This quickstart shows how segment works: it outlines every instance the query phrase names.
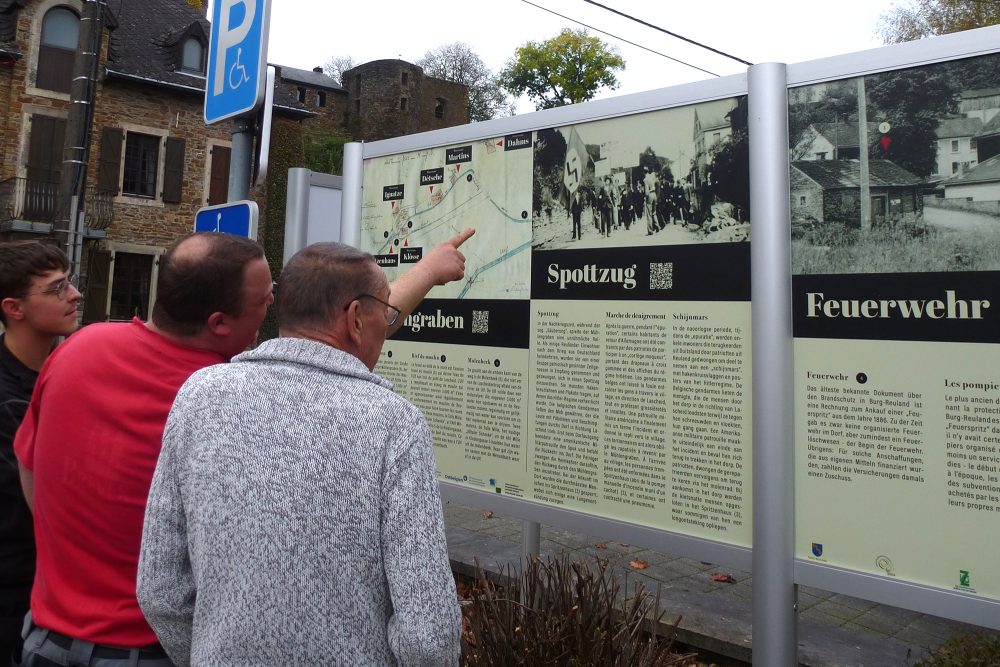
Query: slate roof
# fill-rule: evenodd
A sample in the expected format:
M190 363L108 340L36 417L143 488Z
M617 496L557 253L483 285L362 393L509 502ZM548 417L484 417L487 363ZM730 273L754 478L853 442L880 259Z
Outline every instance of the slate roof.
M981 119L973 117L973 118L962 117L960 118L949 118L941 120L936 130L936 135L938 139L948 139L962 137L972 137L982 128L983 124Z
M963 91L959 94L962 99L971 99L994 96L995 95L1000 95L1000 87L990 87L992 88L976 89Z
M286 66L280 66L279 75L281 79L290 83L306 85L310 87L335 91L347 91L336 80L324 73L294 68Z
M850 122L830 123L813 123L811 126L817 133L829 141L834 147L855 147L859 146L859 137L858 124L855 120ZM875 132L877 127L877 123L871 122L868 125L869 136Z
M195 9L182 0L131 0L121 4L117 29L112 32L106 71L110 78L121 78L200 93L205 90L206 76L180 71L180 56L183 41L190 37L201 38L207 54L211 26L201 10ZM287 71L308 86L334 90L341 89L334 80L321 74L276 65L285 79ZM299 116L316 115L298 101L295 94L282 91L280 86L276 86L274 105L277 111ZM17 0L0 0L0 4Z
M200 38L207 52L210 25L201 11L192 7L182 0L144 0L140 2L130 1L121 3L118 15L118 28L111 33L109 56L106 65L109 77L122 77L148 81L152 83L166 84L171 87L203 91L205 87L205 77L181 72L179 63L180 43L191 36Z
M944 182L945 186L965 185L969 184L1000 181L1000 155L996 155L978 164L964 173L959 175L954 176Z
M794 161L791 166L825 189L860 188L860 163L856 160L820 160L818 161ZM918 186L924 183L922 179L892 162L887 160L869 160L869 186L874 187L897 187Z
M979 132L975 135L977 138L990 136L1000 134L1000 113L998 113L987 123L983 126Z

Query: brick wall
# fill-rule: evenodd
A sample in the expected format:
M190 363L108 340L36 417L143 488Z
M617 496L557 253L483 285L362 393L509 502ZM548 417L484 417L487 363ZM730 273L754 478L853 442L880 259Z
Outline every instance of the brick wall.
M209 139L228 143L231 139L231 123L225 121L206 127L203 117L203 100L200 94L171 91L161 87L145 86L127 81L111 79L103 82L96 100L91 153L88 170L88 183L97 184L99 157L101 153L102 127L115 127L131 129L141 132L144 128L184 140L184 174L180 204L164 203L160 199L143 202L137 198L120 196L116 201L114 222L107 230L108 238L117 242L164 247L180 236L191 231L196 211L206 204L207 191L205 175L209 166ZM162 191L162 177L156 187Z

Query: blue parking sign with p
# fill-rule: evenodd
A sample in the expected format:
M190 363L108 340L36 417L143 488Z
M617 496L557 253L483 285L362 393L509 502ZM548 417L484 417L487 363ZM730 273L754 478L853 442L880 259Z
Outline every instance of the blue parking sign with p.
M265 90L267 47L271 0L215 0L209 47L204 113L206 123L210 124L253 112L262 102Z

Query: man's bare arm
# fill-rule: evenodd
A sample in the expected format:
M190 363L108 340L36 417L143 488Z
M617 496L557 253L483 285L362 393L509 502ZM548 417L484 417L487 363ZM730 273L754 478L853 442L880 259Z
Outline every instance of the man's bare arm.
M406 318L420 303L432 287L464 278L465 264L465 257L458 248L475 233L475 229L469 228L435 247L415 265L395 280L391 286L391 302L401 310L401 315L389 332L390 336L398 330Z

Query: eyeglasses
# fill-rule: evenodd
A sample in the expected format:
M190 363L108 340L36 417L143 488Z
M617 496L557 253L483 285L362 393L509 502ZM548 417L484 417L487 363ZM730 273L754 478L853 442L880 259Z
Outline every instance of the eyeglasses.
M76 274L72 274L66 276L53 286L39 291L26 293L25 296L40 295L46 295L55 294L61 300L65 300L70 286L74 286L77 278Z
M369 298L378 302L386 307L386 313L385 313L387 325L390 327L394 325L401 313L400 309L373 295L367 294L360 294L352 299L345 305L344 310L346 311L354 301L364 298Z

